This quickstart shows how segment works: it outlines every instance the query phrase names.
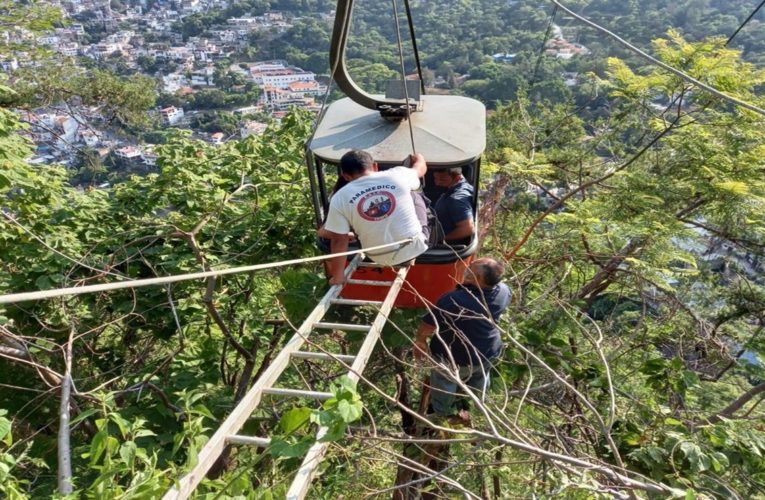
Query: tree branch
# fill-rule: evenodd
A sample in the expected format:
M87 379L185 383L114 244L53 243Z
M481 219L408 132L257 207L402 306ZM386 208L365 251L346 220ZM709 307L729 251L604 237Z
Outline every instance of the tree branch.
M740 409L755 397L760 394L765 392L765 382L753 387L720 411L708 418L709 423L718 423L724 418L732 418L734 413Z

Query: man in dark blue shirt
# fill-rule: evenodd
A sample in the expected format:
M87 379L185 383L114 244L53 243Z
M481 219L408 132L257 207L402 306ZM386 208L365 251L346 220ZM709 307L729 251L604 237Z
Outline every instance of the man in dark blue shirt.
M501 281L504 269L500 263L490 258L482 258L474 261L465 272L464 281L456 290L445 294L438 300L435 308L424 315L416 336L414 353L417 360L425 359L428 351L427 339L432 336L429 350L434 361L441 365L431 370L431 405L436 414L448 417L455 414L454 401L459 389L457 377L468 386L483 394L488 387L489 373L492 361L500 356L502 349L501 335L496 323L511 301L510 289Z
M436 201L433 207L437 218L439 233L444 243L451 245L465 245L469 244L474 231L474 220L473 208L474 188L462 175L462 170L459 166L455 168L433 170L433 176L434 184L439 187L448 189Z

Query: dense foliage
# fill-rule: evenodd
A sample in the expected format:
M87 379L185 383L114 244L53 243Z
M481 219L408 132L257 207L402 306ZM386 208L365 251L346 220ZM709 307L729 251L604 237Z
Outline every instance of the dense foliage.
M765 492L765 440L763 431L765 288L762 275L765 238L764 117L734 107L665 72L610 58L583 79L574 96L546 81L562 67L544 63L536 83L514 71L534 68L533 57L510 66L485 62L481 54L506 47L504 27L529 22L539 29L546 21L539 9L509 20L494 2L462 1L446 12L418 1L416 11L423 16L423 56L431 65L448 57L457 71L470 71L477 78L464 91L499 101L489 120L489 140L484 167L483 252L504 259L515 300L501 326L508 349L497 366L491 396L473 411L475 428L458 430L472 442L454 441L442 477L421 486L443 495L457 495L460 487L487 496L490 477L495 496L606 497L624 494L627 474L638 496L759 497ZM156 498L193 464L209 435L275 355L326 286L318 267L301 267L0 307L0 494L9 498L37 498L55 495L59 429L70 429L73 496L92 498ZM32 147L21 135L24 125L17 110L44 100L65 100L64 87L77 85L124 127L139 127L153 94L141 95L142 84L97 71L50 82L38 91L23 82L0 86L0 294L167 275L312 255L316 252L302 154L312 120L296 110L261 136L212 147L178 131L161 136L157 173L120 180L107 189L73 189L66 169L28 165ZM247 425L246 433L276 436L266 453L241 447L231 452L201 488L201 493L261 498L282 496L319 423L330 427L336 442L311 493L315 498L358 497L392 487L402 452L398 441L402 420L393 402L397 375L419 382L424 367L405 364L418 316L398 310L359 387L342 378L336 367L305 362L288 372L291 381L333 391L333 397L319 408L269 400ZM674 32L652 42L651 50L664 61L729 94L763 107L764 72L718 38L705 39L687 27L692 14L670 11L689 38ZM365 38L355 47L360 75L392 70L363 49L392 34L361 15ZM311 58L327 48L309 43L311 31L325 29L306 20L305 49L294 30L290 44ZM316 341L352 353L362 336L331 334ZM488 34L481 42L453 42L438 37L468 27ZM70 376L72 423L61 426L59 403ZM626 15L612 3L594 2L587 7L606 20ZM364 312L343 312L343 321L363 321ZM308 9L322 9L321 2L303 2ZM722 4L704 2L711 13Z

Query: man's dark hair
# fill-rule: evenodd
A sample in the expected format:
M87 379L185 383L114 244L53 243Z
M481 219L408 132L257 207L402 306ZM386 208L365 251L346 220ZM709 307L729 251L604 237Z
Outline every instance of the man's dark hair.
M482 258L475 262L479 265L482 280L488 287L493 287L500 283L502 279L505 270L503 265L494 259L490 258Z
M341 157L340 164L341 172L350 175L358 174L366 171L370 169L374 163L374 161L371 155L365 151L361 150L353 150L346 153Z

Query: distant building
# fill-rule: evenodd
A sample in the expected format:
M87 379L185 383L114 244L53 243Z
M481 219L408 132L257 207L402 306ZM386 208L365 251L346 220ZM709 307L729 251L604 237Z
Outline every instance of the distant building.
M92 53L95 58L100 59L108 56L116 52L121 51L121 46L116 43L100 43L92 46Z
M579 82L578 79L578 72L564 72L562 75L564 80L564 84L569 87L573 87L577 86Z
M271 86L264 86L261 98L268 109L272 111L286 111L292 106L296 106L302 108L312 106L315 102L313 98L307 96L302 93L291 92L290 90Z
M140 158L143 162L143 157L142 152L139 148L132 146L125 146L114 151L114 154L119 158L130 161L134 161Z
M173 106L169 106L169 107L161 109L160 112L163 122L169 125L174 125L178 123L184 116L184 112L182 108L177 108Z
M184 75L178 73L174 73L162 77L162 88L163 92L168 93L175 93L183 87L188 86L188 81Z
M199 70L194 71L191 76L191 86L214 86L214 82L213 77L214 73L214 69L212 66L208 66Z
M68 43L63 43L59 45L57 49L59 53L67 57L76 57L79 52L79 44L75 42Z
M15 58L5 60L0 60L0 69L6 72L16 71L19 67L18 60Z
M144 164L148 166L156 166L158 155L152 151L151 150L147 150L142 153L143 162Z
M210 137L212 144L217 145L223 144L225 138L225 134L221 132L212 133Z
M58 36L53 35L49 35L47 36L42 36L37 39L38 43L42 45L53 46L59 45L60 39Z
M94 131L90 130L85 130L80 132L80 138L85 145L89 147L94 148L99 145L100 139Z
M233 110L233 113L241 115L254 114L263 111L263 105L256 105L254 106L248 106L240 108Z
M586 55L590 53L589 49L579 44L572 43L560 38L555 38L548 41L545 45L546 48L545 53L552 56L563 59L570 59L577 55Z
M282 61L268 61L253 64L250 69L250 74L254 83L260 86L267 87L274 87L282 89L287 89L292 82L310 82L315 80L315 74L298 68L286 66Z
M309 81L296 81L291 83L287 86L287 90L293 93L300 94L304 96L315 96L319 95L322 91L322 89L318 82L314 80Z
M267 124L259 122L254 120L250 120L243 123L240 129L240 137L243 139L248 137L252 135L260 135L265 132L267 128Z
M492 58L495 63L512 63L518 55L514 53L497 53L492 55Z

